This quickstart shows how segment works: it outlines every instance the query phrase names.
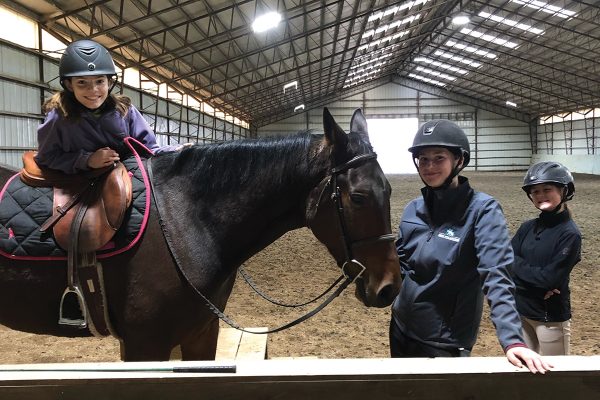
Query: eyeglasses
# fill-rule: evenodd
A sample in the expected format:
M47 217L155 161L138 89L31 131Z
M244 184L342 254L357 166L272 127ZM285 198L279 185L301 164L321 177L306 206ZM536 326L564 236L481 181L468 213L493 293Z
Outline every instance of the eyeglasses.
M416 158L415 159L416 164L418 167L439 166L446 162L449 158L445 156L441 155L437 155L432 158L429 158L424 156L420 156Z

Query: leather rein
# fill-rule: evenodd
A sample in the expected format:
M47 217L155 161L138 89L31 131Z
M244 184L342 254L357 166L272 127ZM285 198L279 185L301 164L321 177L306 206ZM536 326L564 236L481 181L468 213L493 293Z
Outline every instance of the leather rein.
M270 297L258 288L252 279L242 266L238 270L238 272L250 287L260 296L273 304L284 307L294 308L304 306L312 303L318 300L334 289L343 278L350 279L350 284L357 279L362 278L362 274L366 268L353 257L353 246L360 246L375 243L382 241L395 240L395 234L388 234L356 240L351 240L344 217L344 210L341 195L341 191L337 183L337 176L341 173L349 169L360 165L366 162L377 158L376 153L370 153L355 157L343 164L332 169L331 174L325 177L318 186L324 186L320 193L314 213L316 214L317 209L321 203L325 193L328 188L332 188L332 192L331 197L334 202L336 213L341 235L341 239L344 244L345 261L342 267L342 275L320 294L312 299L302 303L292 304L284 303ZM358 267L359 272L352 278L346 271L346 266L354 266Z
M297 307L312 303L326 294L342 281L335 291L328 296L321 304L306 314L294 320L279 327L259 332L243 328L220 310L194 285L180 266L173 250L173 246L161 216L159 206L155 194L152 167L152 158L147 161L147 169L161 228L172 256L177 267L193 290L203 299L207 307L220 319L228 325L243 332L258 334L265 334L278 332L296 325L312 317L324 308L352 283L361 278L366 268L363 264L353 258L353 246L369 244L396 239L393 233L356 240L351 240L344 217L344 210L341 195L341 191L337 183L337 176L343 172L377 158L376 153L369 153L354 157L342 165L332 168L329 175L324 178L320 184L323 188L315 207L315 214L324 197L327 188L332 187L331 197L334 203L341 233L341 238L344 244L345 260L342 266L342 273L331 286L313 300L298 305L287 305L270 299L256 288L251 279L243 272L242 275L253 289L264 298L275 304L288 307Z

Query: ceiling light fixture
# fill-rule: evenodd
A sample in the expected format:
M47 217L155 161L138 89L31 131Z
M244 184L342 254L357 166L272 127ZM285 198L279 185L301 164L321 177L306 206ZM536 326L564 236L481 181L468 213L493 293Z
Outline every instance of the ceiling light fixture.
M465 25L469 23L470 23L470 15L464 12L461 12L457 14L452 18L452 24L458 26Z
M264 32L277 26L281 20L281 15L276 12L269 12L256 18L252 25L252 30L256 33Z
M283 86L283 92L285 95L286 90L292 88L293 88L297 90L298 85L297 81L293 81L288 83Z

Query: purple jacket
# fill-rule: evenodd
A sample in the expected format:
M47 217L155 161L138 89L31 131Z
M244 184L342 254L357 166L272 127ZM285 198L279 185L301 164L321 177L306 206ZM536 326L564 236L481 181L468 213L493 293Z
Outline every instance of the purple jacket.
M139 111L132 105L124 119L115 109L97 116L92 112L84 111L79 118L72 120L60 116L56 109L51 110L42 124L38 127L38 152L35 158L36 162L41 166L59 170L68 173L76 173L88 170L87 161L91 154L102 147L110 147L116 151L122 156L127 153L123 139L129 136L134 138L141 142L154 152L160 152L172 150L171 146L164 148L159 148L154 133Z

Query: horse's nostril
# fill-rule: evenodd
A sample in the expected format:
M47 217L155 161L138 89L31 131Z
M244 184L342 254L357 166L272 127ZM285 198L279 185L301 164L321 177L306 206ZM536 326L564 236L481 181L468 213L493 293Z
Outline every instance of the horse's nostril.
M390 284L389 284L385 286L379 291L378 296L379 303L385 306L389 305L393 302L395 298L398 293L394 285Z

